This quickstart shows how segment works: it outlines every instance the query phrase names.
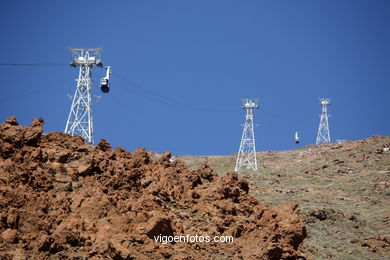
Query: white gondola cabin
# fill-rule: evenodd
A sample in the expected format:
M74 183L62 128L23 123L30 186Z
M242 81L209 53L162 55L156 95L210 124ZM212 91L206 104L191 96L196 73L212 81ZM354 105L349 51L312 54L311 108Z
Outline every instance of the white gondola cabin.
M101 79L101 91L104 93L108 93L110 89L110 82L109 84L110 78L111 70L110 66L106 66L106 76Z
M295 132L295 143L298 144L299 144L299 137L298 132Z

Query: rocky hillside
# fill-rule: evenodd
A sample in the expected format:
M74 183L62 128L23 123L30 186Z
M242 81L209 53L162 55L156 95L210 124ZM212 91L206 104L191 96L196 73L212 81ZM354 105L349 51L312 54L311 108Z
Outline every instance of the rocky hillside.
M303 243L310 257L314 259L390 259L390 137L375 136L364 140L346 142L341 144L333 143L305 147L289 151L267 151L258 153L259 165L259 170L253 173L239 174L240 177L247 179L250 187L250 193L258 199L261 203L275 205L286 202L293 202L298 204L306 224L308 236ZM179 158L185 161L187 166L194 168L205 162L218 173L222 175L234 169L235 156L184 156Z
M260 196L264 194L263 202L269 197L270 187L262 191L261 187L277 181L279 177L275 176L258 186L232 173L220 176L204 163L193 169L187 168L181 160L171 160L169 152L152 159L143 147L132 153L120 147L113 150L104 139L95 147L76 137L61 133L42 134L43 119L34 119L30 127L19 126L15 118L11 116L0 128L0 259L236 259L307 259L302 244L306 236L306 229L296 204L288 203L272 206L263 204L250 194L250 186L257 187L251 193ZM183 235L234 236L234 242L230 243L164 243L155 242L154 236ZM285 171L278 171L285 177ZM282 193L288 192L286 186ZM361 221L358 215L356 222Z

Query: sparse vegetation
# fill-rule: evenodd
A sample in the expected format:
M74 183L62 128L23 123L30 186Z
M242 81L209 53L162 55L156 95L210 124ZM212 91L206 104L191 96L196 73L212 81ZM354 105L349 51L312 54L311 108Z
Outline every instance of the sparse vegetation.
M390 259L390 207L389 203L390 191L390 152L382 149L390 146L390 137L381 137L375 136L366 140L354 141L349 141L342 144L331 143L318 146L310 146L290 151L267 151L258 153L259 165L259 171L251 173L242 173L241 176L248 179L251 185L251 193L263 203L273 205L285 202L293 202L298 203L305 221L308 231L308 237L304 243L309 254L315 259ZM192 168L198 167L206 161L220 176L234 170L235 156L184 156L179 158ZM322 213L317 216L314 211ZM321 215L324 219L318 219Z

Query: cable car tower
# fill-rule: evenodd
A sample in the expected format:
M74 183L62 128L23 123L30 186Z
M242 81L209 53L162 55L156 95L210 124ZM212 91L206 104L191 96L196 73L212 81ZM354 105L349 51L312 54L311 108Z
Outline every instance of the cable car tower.
M329 143L330 141L330 134L328 121L327 106L331 104L329 98L325 99L324 98L320 98L320 104L322 107L322 112L320 116L320 120L317 137L316 142L316 144Z
M100 57L102 50L101 48L87 49L69 48L73 58L69 66L75 67L79 66L79 77L76 79L77 85L70 110L65 129L65 133L72 135L79 135L92 144L94 143L93 128L92 105L91 91L92 83L92 70L94 66L103 67ZM105 93L110 89L108 84L110 72L110 68L108 66L106 76L102 82L101 90Z
M253 122L253 109L259 109L258 103L258 99L242 99L243 104L242 109L246 109L246 119L244 124L242 137L238 154L235 168L235 172L244 171L257 171L257 160L256 155L255 142Z

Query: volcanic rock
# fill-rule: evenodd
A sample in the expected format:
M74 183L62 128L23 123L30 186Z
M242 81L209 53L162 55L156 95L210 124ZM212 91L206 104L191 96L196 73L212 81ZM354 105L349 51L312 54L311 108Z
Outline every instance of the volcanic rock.
M10 117L0 127L0 258L13 258L17 251L19 259L179 259L306 259L301 245L307 234L303 221L299 215L297 205L288 203L276 206L261 205L249 192L248 182L232 172L221 178L206 164L195 170L187 169L181 160L171 160L171 153L166 153L153 161L143 147L131 153L120 147L113 150L107 141L101 140L95 148L78 136L73 137L63 133L42 134L43 119L34 119L29 127L19 126L15 117ZM233 236L234 242L171 242L167 243L155 242L158 236Z

